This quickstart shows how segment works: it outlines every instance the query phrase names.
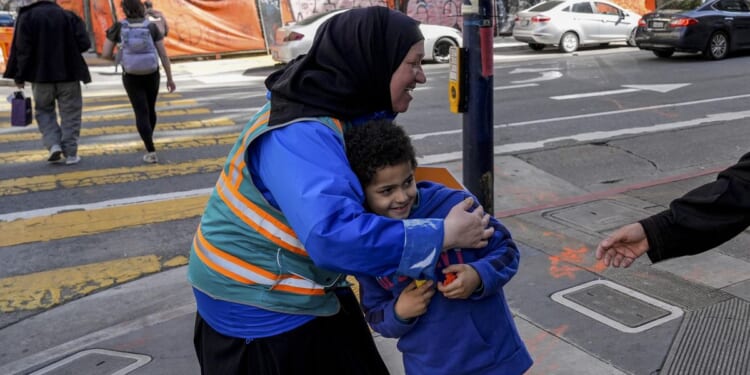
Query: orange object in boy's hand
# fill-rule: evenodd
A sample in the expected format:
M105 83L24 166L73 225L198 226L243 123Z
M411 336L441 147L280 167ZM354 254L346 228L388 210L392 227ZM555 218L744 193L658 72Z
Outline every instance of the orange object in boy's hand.
M443 283L443 285L448 285L452 282L457 278L456 273L450 272L452 273L446 273L445 275L445 279Z

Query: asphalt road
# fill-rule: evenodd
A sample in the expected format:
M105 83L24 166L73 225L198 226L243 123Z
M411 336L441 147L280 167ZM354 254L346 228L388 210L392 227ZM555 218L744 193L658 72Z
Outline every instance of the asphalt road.
M93 67L95 82L84 89L84 125L79 151L84 161L74 166L48 165L35 128L11 128L0 120L0 260L0 328L7 327L46 311L128 282L185 265L189 245L209 189L213 186L219 169L240 128L264 101L263 79L273 68L248 68L240 59L174 64L178 92L160 96L156 141L161 164L142 165L142 146L134 127L131 110L117 75L107 66ZM748 55L710 62L693 55L678 55L670 59L657 59L650 53L620 46L598 49L586 49L573 54L519 49L496 54L494 79L495 211L501 216L573 197L641 186L677 176L696 175L729 165L747 150L748 139L746 66ZM425 65L429 82L417 90L410 111L397 119L413 137L422 165L448 166L461 177L462 117L447 110L447 65ZM685 191L705 178L652 194L662 206L683 187ZM8 95L12 88L3 87L0 93ZM7 103L0 110L8 117Z

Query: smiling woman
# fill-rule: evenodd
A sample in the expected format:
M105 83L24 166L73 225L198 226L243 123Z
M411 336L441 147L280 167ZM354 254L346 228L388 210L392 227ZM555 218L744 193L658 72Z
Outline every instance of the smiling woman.
M397 272L421 279L435 267L438 251L452 247L475 248L483 246L493 232L481 207L469 213L470 203L458 203L446 219L391 220L366 212L363 206L363 192L345 157L343 131L373 119L392 119L409 108L413 88L427 81L421 63L425 52L423 38L416 20L384 7L368 7L333 14L319 26L308 52L270 75L265 82L271 101L255 114L239 136L206 207L191 248L188 276L193 286L198 309L194 342L203 373L314 374L388 374L344 274L380 275Z

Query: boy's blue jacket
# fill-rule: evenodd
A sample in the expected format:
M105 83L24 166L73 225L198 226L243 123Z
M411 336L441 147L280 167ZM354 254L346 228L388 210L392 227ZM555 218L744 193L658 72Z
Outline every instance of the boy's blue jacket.
M398 347L402 354L407 375L501 374L505 375L522 374L531 367L532 360L518 333L501 288L516 274L519 262L519 252L506 228L493 217L490 223L496 229L487 247L478 250L448 251L438 262L435 272L435 280L442 281L444 277L441 271L447 264L468 263L476 270L482 279L482 288L468 299L446 299L439 291L434 295L425 314L409 322L398 319L394 312L395 303L402 290L414 280L408 278L358 277L361 287L361 302L368 321L374 330L386 337L399 337ZM424 181L418 183L418 201L413 208L409 218L444 218L453 206L470 195L467 191L454 190L432 182Z

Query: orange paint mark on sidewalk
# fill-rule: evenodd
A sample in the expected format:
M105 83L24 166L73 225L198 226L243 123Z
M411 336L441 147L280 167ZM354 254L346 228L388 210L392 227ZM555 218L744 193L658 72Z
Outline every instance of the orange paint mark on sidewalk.
M589 259L592 256L585 256L590 252L587 246L582 246L575 248L564 246L563 251L556 255L549 256L550 262L549 274L553 277L558 278L566 277L572 280L576 278L575 273L581 270L586 270L597 273L603 272L606 268L602 261L593 260L593 265Z
M523 341L534 359L534 364L530 370L526 373L529 375L543 375L554 373L560 369L560 365L552 361L553 354L558 349L557 344L557 338L561 337L568 329L569 325L562 325L548 332L541 332L535 335L531 338Z

